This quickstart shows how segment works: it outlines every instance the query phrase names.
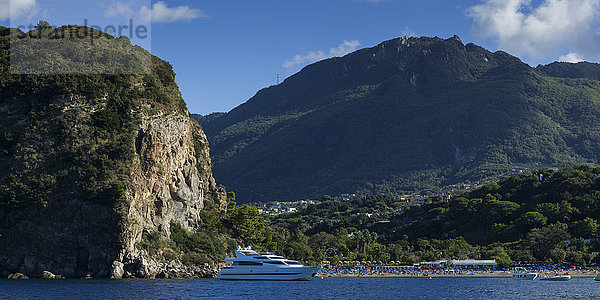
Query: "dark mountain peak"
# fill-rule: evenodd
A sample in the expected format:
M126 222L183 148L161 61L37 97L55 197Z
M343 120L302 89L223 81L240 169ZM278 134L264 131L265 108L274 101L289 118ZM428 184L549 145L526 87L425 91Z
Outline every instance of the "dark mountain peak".
M448 40L453 40L458 42L462 44L463 44L463 43L459 36L458 35L454 35L453 37Z
M408 88L426 92L430 86L456 81L473 81L498 65L496 55L480 47L477 52L468 52L458 36L454 36L447 39L436 37L401 37L385 41L373 47L361 49L341 57L336 57L320 61L307 66L281 83L261 90L247 102L232 110L226 118L220 118L204 125L208 132L218 130L244 120L248 114L266 116L302 112L323 107L339 101L339 93L354 94L357 87L365 88L364 93L372 93L381 88L388 88L392 82L400 82Z
M412 48L422 49L436 45L440 48L449 47L457 47L462 48L464 46L460 38L456 35L447 39L443 39L438 37L428 37L424 36L418 37L409 37L405 36L385 41L372 48L366 48L372 52L375 51L381 51L381 49L387 49L391 53L401 53Z

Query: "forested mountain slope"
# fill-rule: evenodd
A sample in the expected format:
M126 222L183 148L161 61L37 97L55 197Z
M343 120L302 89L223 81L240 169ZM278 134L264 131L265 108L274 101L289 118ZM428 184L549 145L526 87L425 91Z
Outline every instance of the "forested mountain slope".
M519 169L600 162L600 83L597 79L596 64L556 64L532 68L515 57L503 52L493 53L473 44L464 45L457 36L448 39L404 37L387 41L375 47L360 50L340 58L332 58L308 66L282 83L259 91L254 97L226 114L202 125L211 143L215 177L237 193L239 201L295 200L323 195L362 191L366 193L399 193L405 191L435 190L462 182L479 181Z

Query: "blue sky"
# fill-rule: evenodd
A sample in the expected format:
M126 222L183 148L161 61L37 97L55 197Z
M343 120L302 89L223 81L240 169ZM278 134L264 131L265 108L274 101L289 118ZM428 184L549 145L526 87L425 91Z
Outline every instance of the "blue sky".
M260 89L276 83L277 73L283 79L310 63L330 56L340 56L357 49L374 46L383 41L405 35L450 37L457 33L465 43L472 42L492 50L503 50L518 56L532 66L558 61L600 61L599 13L600 0L417 0L306 0L298 1L264 0L247 1L213 0L184 1L124 0L0 0L0 24L5 26L23 24L28 20L47 19L54 25L81 24L87 19L103 24L113 24L131 17L141 24L151 25L151 39L137 42L159 57L172 63L177 74L177 81L191 112L205 114L217 111L227 111L246 101ZM10 14L6 13L6 5L10 5Z

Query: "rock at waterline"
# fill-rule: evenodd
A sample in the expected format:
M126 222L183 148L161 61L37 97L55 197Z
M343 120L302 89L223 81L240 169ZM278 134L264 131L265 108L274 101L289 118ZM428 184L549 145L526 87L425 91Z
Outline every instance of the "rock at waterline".
M29 277L21 273L13 273L15 274L10 274L8 277L8 279L29 279Z

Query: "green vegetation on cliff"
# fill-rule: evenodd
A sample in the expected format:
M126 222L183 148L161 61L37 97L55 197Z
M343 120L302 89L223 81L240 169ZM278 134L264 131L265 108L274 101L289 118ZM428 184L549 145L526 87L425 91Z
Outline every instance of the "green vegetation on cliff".
M169 259L177 258L185 263L198 264L221 262L227 254L232 254L239 244L251 245L259 250L267 250L272 249L277 245L272 240L272 230L269 226L268 215L259 213L257 209L247 205L237 206L235 193L229 192L227 196L228 212L221 210L213 204L209 204L201 213L202 224L200 232L190 232L174 222L170 224L171 235L169 239L162 238L158 232L146 233L139 245L143 249L147 250L151 255Z
M165 239L157 232L146 233L139 244L140 247L145 250L152 256L156 256L161 257L167 260L176 259L180 259L183 263L192 265L213 264L224 259L226 251L223 245L223 239L218 238L210 232L203 231L197 232L190 232L177 223L170 223L170 239Z
M0 28L0 59L2 72L0 78L0 102L4 116L0 121L0 165L3 170L0 174L0 207L11 209L31 205L46 205L53 199L68 197L82 197L117 208L122 207L123 180L127 177L134 153L134 130L139 121L140 107L156 111L186 111L185 104L178 94L174 80L175 76L169 64L155 57L151 61L151 73L143 75L130 74L120 75L70 74L22 75L9 72L9 54L11 35L21 34L15 29ZM122 45L122 41L103 34L101 40L109 45ZM50 69L55 62L39 53L40 64L47 64ZM83 28L70 26L53 29L44 29L49 36L54 31ZM84 47L87 40L73 40L73 45ZM113 56L124 54L114 50ZM78 65L80 71L86 65Z
M594 72L600 68L595 64L555 64L535 69L504 52L491 52L472 44L465 45L456 37L448 39L423 38L400 38L384 42L373 48L363 49L340 58L328 59L308 66L279 85L263 89L248 101L229 112L203 125L211 143L215 177L246 201L297 200L328 194L360 192L367 194L400 194L405 191L436 191L455 184L479 182L520 169L533 170L543 166L566 166L575 163L600 163L600 124L600 82Z

